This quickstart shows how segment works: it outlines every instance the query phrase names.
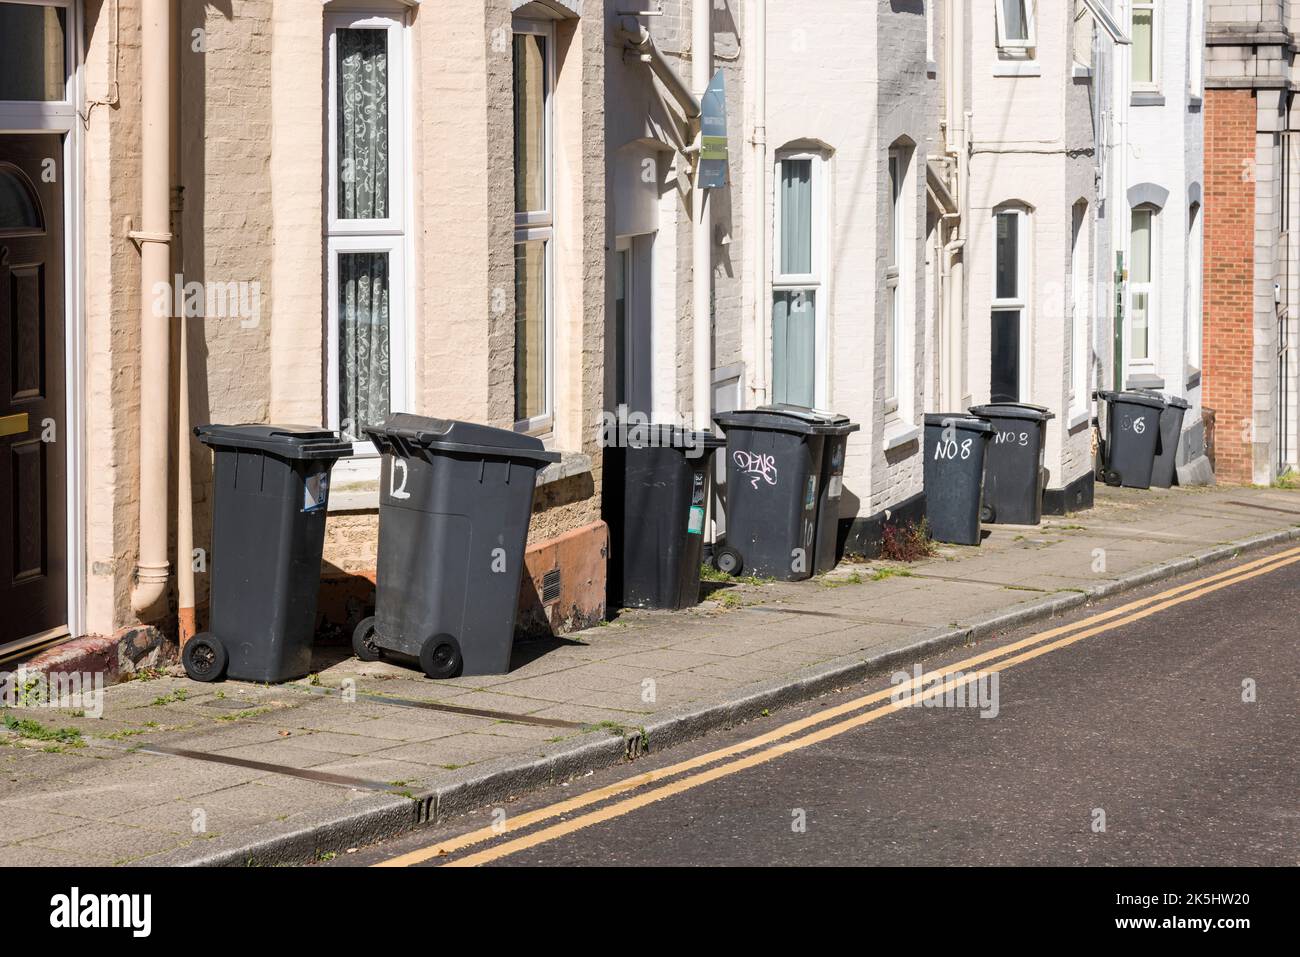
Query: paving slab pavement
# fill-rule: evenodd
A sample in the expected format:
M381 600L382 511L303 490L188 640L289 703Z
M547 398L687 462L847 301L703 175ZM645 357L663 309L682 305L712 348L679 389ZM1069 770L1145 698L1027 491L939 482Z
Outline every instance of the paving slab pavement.
M0 865L298 863L557 780L759 716L765 709L807 698L887 665L907 664L930 652L1026 620L1248 549L1300 538L1300 493L1272 489L1221 487L1142 492L1099 488L1096 508L1034 527L991 526L980 548L942 547L934 557L905 566L885 562L845 563L830 575L804 583L709 582L701 606L681 613L627 612L602 627L517 649L515 668L507 675L432 682L399 663L362 663L337 648L318 649L316 675L290 685L202 684L166 675L108 688L100 716L42 707L8 708L7 718L37 723L0 733Z

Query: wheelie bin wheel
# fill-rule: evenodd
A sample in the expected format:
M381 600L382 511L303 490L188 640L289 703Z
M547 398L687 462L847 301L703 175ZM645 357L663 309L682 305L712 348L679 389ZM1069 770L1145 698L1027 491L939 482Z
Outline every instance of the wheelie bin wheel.
M980 518L982 524L990 524L995 522L996 518L996 509L991 505L981 505Z
M1113 487L1120 487L1122 484L1122 476L1117 471L1108 469L1104 474L1104 481L1106 485Z
M352 643L354 653L362 662L372 662L380 660L383 656L382 650L375 641L375 617L371 616L362 620L353 632Z
M713 562L716 569L725 574L733 576L739 575L744 566L743 558L740 552L730 547L722 547L714 550Z
M442 679L455 677L460 673L463 662L460 645L451 635L441 634L426 640L420 650L419 659L422 670L429 678Z
M182 654L182 662L187 675L193 680L204 682L212 682L221 678L225 671L228 663L228 654L220 640L207 633L200 633L187 641Z

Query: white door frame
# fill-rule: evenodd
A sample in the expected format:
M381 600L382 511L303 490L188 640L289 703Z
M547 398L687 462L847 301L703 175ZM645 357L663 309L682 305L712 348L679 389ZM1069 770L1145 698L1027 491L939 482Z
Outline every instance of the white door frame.
M655 350L658 343L655 326L655 275L657 230L618 236L615 243L615 255L626 253L625 284L627 331L624 359L629 376L629 383L635 382L633 371L637 354L636 344L632 330L636 314L632 310L636 294L645 294L645 307L642 321L646 323L649 344L643 359L644 371L649 380L646 384L647 408L632 410L654 418ZM639 247L639 242L649 244L649 248ZM638 252L644 253L644 259L638 258Z
M64 133L63 167L64 177L65 420L61 439L66 451L67 503L67 630L74 637L85 632L85 494L84 335L84 176L79 112L84 108L84 81L82 60L84 20L81 0L6 0L20 4L61 7L68 11L66 27L66 54L69 67L65 101L55 103L0 101L0 133Z

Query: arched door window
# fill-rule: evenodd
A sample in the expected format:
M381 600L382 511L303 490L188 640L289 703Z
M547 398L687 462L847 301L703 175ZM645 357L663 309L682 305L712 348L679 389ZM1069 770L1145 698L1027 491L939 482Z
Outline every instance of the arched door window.
M8 164L0 164L0 233L23 233L44 231L44 225L39 202L26 177L20 170Z

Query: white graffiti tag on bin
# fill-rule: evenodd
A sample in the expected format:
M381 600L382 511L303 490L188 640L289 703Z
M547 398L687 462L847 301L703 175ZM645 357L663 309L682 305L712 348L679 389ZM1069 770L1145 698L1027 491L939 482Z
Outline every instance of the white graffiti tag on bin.
M736 451L733 456L734 462L740 470L751 478L752 488L757 489L760 481L764 481L768 484L773 486L777 484L777 469L773 455L768 455L742 451Z

